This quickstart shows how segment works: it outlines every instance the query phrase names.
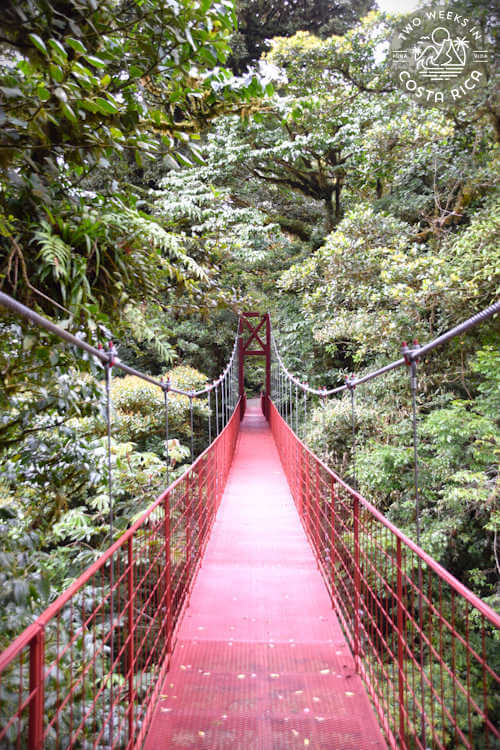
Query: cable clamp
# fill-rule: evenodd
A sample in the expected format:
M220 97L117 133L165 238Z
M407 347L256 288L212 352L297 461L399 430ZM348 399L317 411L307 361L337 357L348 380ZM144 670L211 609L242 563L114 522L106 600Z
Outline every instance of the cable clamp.
M117 354L117 350L114 345L112 341L111 340L108 344L108 348L109 366L112 367L118 360Z
M419 362L420 358L415 354L419 351L420 346L417 339L414 339L413 344L413 348L409 347L406 341L403 342L401 349L405 362L406 366L411 366L412 362Z
M350 376L348 375L345 376L345 384L348 390L350 391L354 391L356 386L355 382L354 381L354 376L352 373Z
M414 339L413 343L415 348L414 351L414 352L419 350L421 348L417 339ZM420 357L418 356L414 356L413 358L416 363L420 362Z
M406 365L409 366L411 365L412 359L411 357L412 351L408 346L406 341L403 341L402 344L401 349L404 359Z
M167 378L165 382L162 377L160 380L162 389L164 393L168 393L169 392L171 387L171 383L170 378Z
M111 340L108 344L108 348L107 352L104 352L103 344L99 342L97 347L100 352L105 353L106 353L107 357L107 361L103 362L103 364L109 366L111 369L119 360L117 354L117 350L114 345Z

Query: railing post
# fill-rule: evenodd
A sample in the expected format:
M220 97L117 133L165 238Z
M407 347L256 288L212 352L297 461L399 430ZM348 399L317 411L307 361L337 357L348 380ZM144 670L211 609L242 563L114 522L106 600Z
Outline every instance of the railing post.
M238 342L238 350L239 354L238 359L238 371L239 391L239 395L242 400L240 404L240 409L241 419L244 415L244 408L243 397L245 392L244 381L244 356L243 339L241 333Z
M320 523L321 501L321 491L320 484L319 465L316 459L315 462L315 494L316 498L315 507L314 532L315 539L314 544L316 548L316 553L318 568L320 567L321 554L320 535Z
M310 533L310 488L309 465L309 454L306 450L305 459L305 507L303 516L304 520L305 527L308 534Z
M330 552L331 574L331 593L333 606L336 607L336 582L335 578L336 568L336 532L335 528L336 518L336 495L335 480L332 476L331 492L330 515Z
M200 463L198 475L198 513L200 528L199 532L200 544L200 556L201 554L201 550L205 545L206 539L208 535L208 510L206 502L204 502L204 479L206 483L206 460L204 457Z
M164 637L166 646L165 650L167 655L171 650L172 622L173 618L172 607L172 584L171 565L170 542L171 533L170 514L170 492L168 492L165 497L163 504L164 510L164 529L165 559L165 607L164 628L165 626Z
M44 629L40 628L30 643L29 680L29 687L31 698L29 706L29 720L28 743L29 750L42 750L43 744L44 722L44 646L45 636Z
M133 747L134 721L134 665L135 656L134 652L135 640L134 607L134 574L133 537L131 536L128 541L127 578L127 600L128 636L127 653L128 675L128 746Z
M190 470L186 478L185 507L185 529L186 551L186 567L188 578L189 576L189 571L191 564L191 515L192 471Z
M354 543L354 651L356 671L359 671L360 651L360 570L359 565L360 561L359 540L359 499L354 497L353 515L354 515L353 523Z
M305 448L301 445L299 449L299 491L297 499L297 505L299 516L303 520L304 495L305 489L304 462L304 458Z
M404 652L403 629L404 625L403 612L403 606L402 565L401 542L399 536L396 541L397 590L397 625L398 647L398 691L399 713L399 745L402 749L405 745L405 704L404 697L405 693L404 688Z

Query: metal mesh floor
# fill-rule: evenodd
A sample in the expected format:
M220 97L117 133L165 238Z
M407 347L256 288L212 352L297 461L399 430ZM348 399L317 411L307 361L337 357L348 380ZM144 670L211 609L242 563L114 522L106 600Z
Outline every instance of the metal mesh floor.
M180 629L169 672L161 691L161 697L146 744L146 750L199 748L203 750L284 750L308 747L317 750L358 750L387 748L333 610L327 592L298 517L269 428L260 413L258 402L250 401L219 513Z

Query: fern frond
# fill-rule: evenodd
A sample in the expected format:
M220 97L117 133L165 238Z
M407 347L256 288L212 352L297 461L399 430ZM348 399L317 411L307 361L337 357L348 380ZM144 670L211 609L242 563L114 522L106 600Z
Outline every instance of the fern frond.
M40 263L40 274L42 279L46 278L49 274L57 281L67 279L69 275L72 250L58 235L53 234L50 225L46 222L42 222L41 228L35 232L34 236L39 248L37 259Z

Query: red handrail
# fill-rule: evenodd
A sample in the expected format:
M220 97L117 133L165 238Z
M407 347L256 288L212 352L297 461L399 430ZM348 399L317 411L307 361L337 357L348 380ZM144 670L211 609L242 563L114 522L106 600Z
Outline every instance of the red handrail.
M370 503L323 463L295 434L270 401L270 424L296 505L355 659L357 669L364 681L390 746L399 750L411 749L494 748L500 739L500 732L493 704L500 687L500 676L494 666L500 616L399 530Z
M0 711L0 747L28 749L84 747L132 748L141 746L149 727L169 659L178 621L185 605L215 517L232 459L244 404L240 400L225 428L184 474L166 489L142 516L22 633L0 655L0 689L2 696Z

